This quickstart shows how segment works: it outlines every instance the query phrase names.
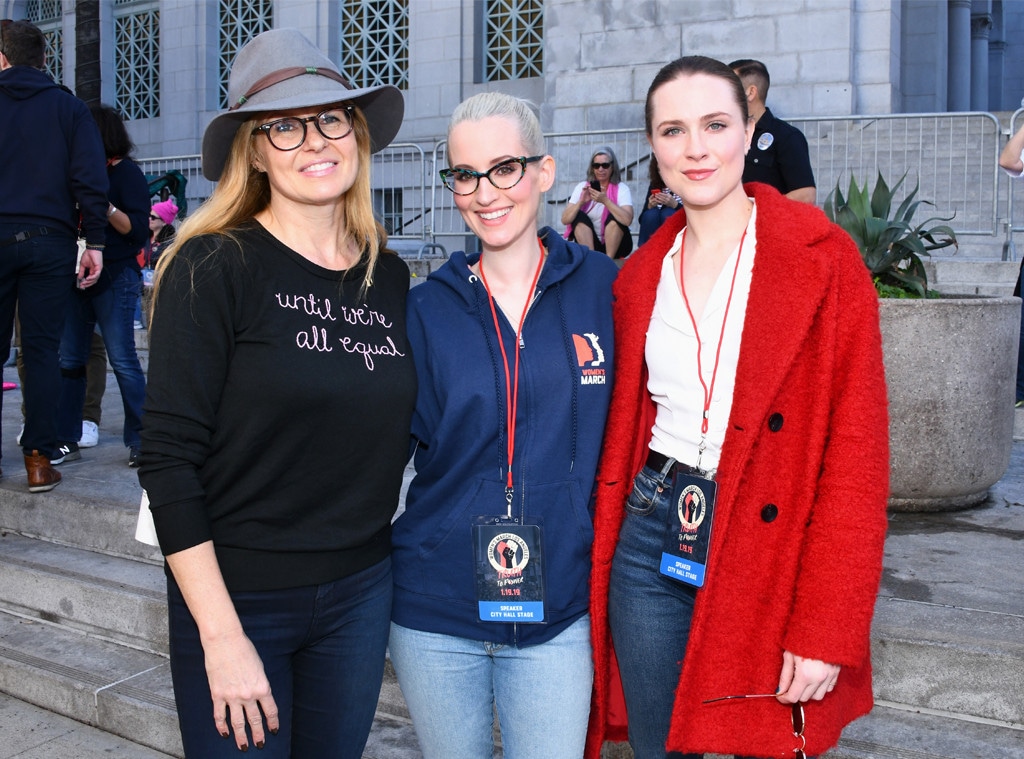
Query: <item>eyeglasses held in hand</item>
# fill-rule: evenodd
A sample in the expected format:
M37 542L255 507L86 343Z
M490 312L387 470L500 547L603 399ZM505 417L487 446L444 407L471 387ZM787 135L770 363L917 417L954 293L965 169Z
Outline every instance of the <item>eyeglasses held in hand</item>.
M610 169L613 163L610 162L592 162L592 169Z
M793 735L800 740L800 746L793 749L794 759L809 759L805 753L806 745L806 739L804 735L805 721L805 716L802 703L798 702L791 705L791 715ZM724 696L706 700L701 703L705 704L741 699L764 698L776 698L778 694L751 694L749 695L736 695Z
M524 176L527 164L542 160L543 156L525 157L521 156L502 161L495 165L485 172L478 172L470 169L458 168L441 169L439 173L445 186L456 195L471 195L478 189L480 179L486 177L491 184L498 189L510 189L519 183Z
M261 132L267 136L272 146L281 151L289 151L297 149L304 143L307 135L307 123L313 122L320 135L329 140L338 140L348 136L353 130L352 105L339 108L332 108L321 112L314 116L304 118L288 117L277 119L257 127L252 132L253 137Z

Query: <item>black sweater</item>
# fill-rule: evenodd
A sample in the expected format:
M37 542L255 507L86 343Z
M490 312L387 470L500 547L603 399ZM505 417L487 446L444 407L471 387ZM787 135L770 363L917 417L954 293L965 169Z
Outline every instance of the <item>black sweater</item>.
M329 582L366 568L386 557L390 549L390 521L396 509L408 452L410 420L415 396L415 373L406 337L405 301L409 285L408 267L396 255L381 254L371 288L360 296L364 266L338 273L314 265L255 224L236 233L237 244L220 235L190 240L169 266L158 289L151 335L149 372L142 439L141 483L148 492L162 551L169 555L212 539L229 590L268 590Z

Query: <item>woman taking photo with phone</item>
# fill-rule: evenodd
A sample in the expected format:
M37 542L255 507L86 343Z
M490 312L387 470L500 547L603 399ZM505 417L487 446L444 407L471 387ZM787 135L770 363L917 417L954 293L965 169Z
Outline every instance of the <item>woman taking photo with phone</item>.
M629 187L621 179L621 174L617 159L611 147L606 146L596 149L590 160L586 180L575 187L561 218L561 223L566 225L565 238L605 254L614 259L626 258L633 249L633 239L629 228L634 216L633 201Z
M616 377L598 479L592 588L596 699L587 757L597 759L604 737L624 738L616 712L616 661L635 759L689 759L709 753L757 757L810 757L835 746L843 726L872 709L869 633L882 566L888 484L888 431L877 295L854 243L817 208L788 200L766 185L740 183L753 129L741 83L732 70L717 60L695 56L678 59L658 72L646 99L646 130L662 176L683 205L625 265L615 285Z

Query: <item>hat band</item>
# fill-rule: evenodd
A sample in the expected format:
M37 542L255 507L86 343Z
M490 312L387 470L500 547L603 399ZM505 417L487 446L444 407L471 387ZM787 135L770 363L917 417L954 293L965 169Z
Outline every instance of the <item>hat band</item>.
M339 73L330 69L321 67L289 67L272 72L256 81L250 89L233 105L227 110L233 111L245 104L252 96L270 87L292 78L307 74L320 75L341 83L345 88L350 90L354 89L353 85Z

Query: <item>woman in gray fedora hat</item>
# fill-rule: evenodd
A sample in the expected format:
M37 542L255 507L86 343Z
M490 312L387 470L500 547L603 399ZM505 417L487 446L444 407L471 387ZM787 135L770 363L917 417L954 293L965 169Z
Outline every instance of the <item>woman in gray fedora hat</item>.
M371 213L370 153L389 144L402 124L403 96L392 86L354 88L315 46L296 30L278 29L257 36L238 53L229 81L230 108L211 122L203 139L203 172L219 183L208 201L188 218L158 264L150 338L150 363L140 471L168 569L169 632L172 676L186 757L233 756L253 745L272 757L360 758L370 729L382 679L391 605L390 527L407 458L416 379L404 329L409 270L397 256L382 251L386 235Z

